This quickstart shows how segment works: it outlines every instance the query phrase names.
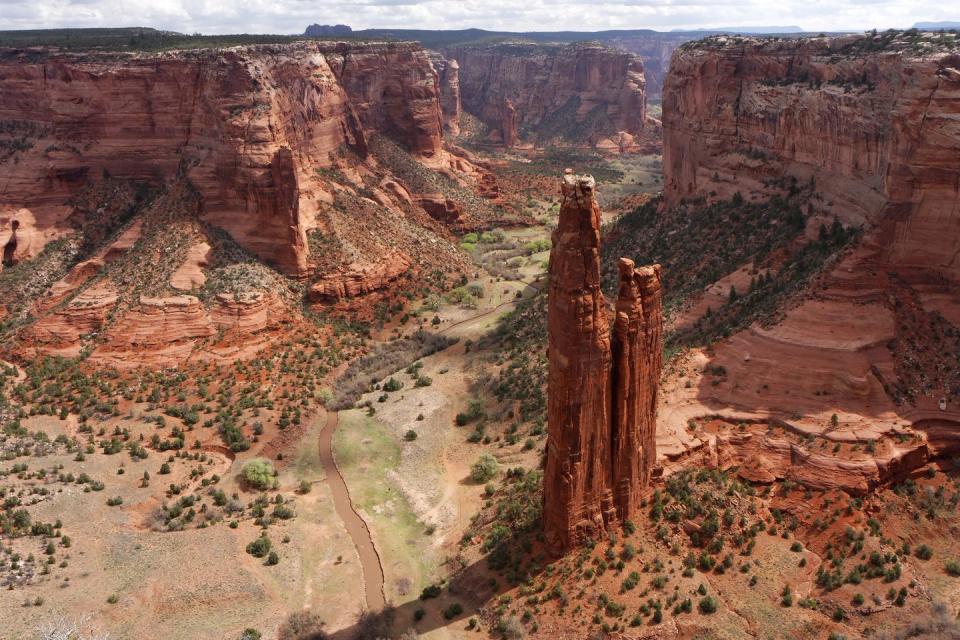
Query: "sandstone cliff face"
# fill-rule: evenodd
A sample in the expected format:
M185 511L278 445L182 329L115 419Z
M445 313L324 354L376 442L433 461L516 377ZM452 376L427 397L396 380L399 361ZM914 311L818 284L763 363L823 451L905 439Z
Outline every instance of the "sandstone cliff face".
M655 411L662 345L659 266L637 270L629 260L622 260L620 297L617 302L612 342L606 302L600 288L600 212L594 196L594 179L576 176L568 172L562 184L563 203L550 257L548 415L549 435L544 483L544 524L547 546L558 554L588 537L595 537L621 520L632 518L639 508L642 492L647 488L655 458Z
M960 280L957 240L960 235L960 163L956 162L960 139L960 52L940 51L921 56L894 48L872 53L865 37L776 41L715 39L682 47L676 54L664 89L665 195L670 206L687 197L731 197L735 191L769 193L770 181L787 176L815 183L819 212L853 225L883 226L883 262L899 270L935 270L954 281Z
M628 34L613 36L604 42L610 45L638 55L643 60L644 72L648 99L659 101L662 97L663 85L668 74L673 53L679 46L691 39L691 34L679 34L652 32L632 35Z
M678 387L664 404L668 416L661 434L684 432L688 420L710 415L750 419L778 418L810 433L830 432L831 437L875 439L906 424L919 425L931 419L958 424L958 370L954 337L960 321L960 118L960 52L929 46L922 57L884 36L781 41L713 39L681 48L676 54L664 97L666 196L668 208L684 198L729 198L739 190L745 199L764 199L790 188L792 180L812 192L805 234L795 240L798 248L817 235L817 227L834 219L864 229L857 244L836 255L805 292L807 299L793 301L774 325L754 325L714 344L697 366L725 372L722 380L705 376L688 392ZM830 468L830 460L790 452L789 446L776 456L769 439L733 439L716 443L719 449L767 448L757 476L803 478L811 486L870 486L894 476L917 454L887 462L876 456L858 470Z
M339 44L332 50L325 51L325 57L365 128L386 134L400 141L416 154L431 157L439 153L442 145L442 117L440 108L437 75L425 50L415 43L391 43L367 45Z
M460 132L461 99L459 73L459 63L454 59L448 60L437 52L430 52L430 58L438 77L440 100L444 130L452 136L457 136Z
M504 105L509 101L516 110L516 127L520 137L544 143L561 139L569 142L593 144L623 132L635 137L643 133L646 125L646 84L640 59L631 54L597 45L546 45L500 44L485 46L466 46L447 49L444 55L459 62L459 82L463 108L481 119L509 146L508 132L504 130Z
M316 212L315 169L326 167L346 148L365 158L367 130L387 132L419 156L434 157L441 151L441 120L435 74L423 49L412 43L368 44L301 43L153 54L76 54L7 50L0 53L0 142L14 153L0 155L4 178L0 186L0 240L10 263L35 256L47 242L67 232L68 200L85 181L103 174L157 184L173 176L185 176L202 195L202 218L226 231L244 247L293 276L306 273L308 249L305 235Z
M364 264L352 265L342 270L326 275L310 287L307 297L313 302L334 302L362 295L382 289L411 269L412 264L410 258L401 252L393 251L385 255L377 264Z

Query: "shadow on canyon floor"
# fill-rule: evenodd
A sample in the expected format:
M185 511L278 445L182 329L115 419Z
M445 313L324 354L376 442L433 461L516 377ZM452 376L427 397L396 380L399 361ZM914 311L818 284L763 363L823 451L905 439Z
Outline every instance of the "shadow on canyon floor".
M498 572L490 568L488 561L490 555L485 555L474 563L460 569L444 586L440 595L422 600L419 594L412 593L407 596L408 600L399 604L389 604L384 611L377 613L359 612L357 622L348 627L316 636L301 636L299 640L316 637L332 640L375 640L379 638L397 638L410 629L421 635L448 626L466 631L477 627L470 626L470 618L476 618L479 625L480 613L479 609L513 588ZM519 544L515 538L502 543L510 548ZM528 574L532 577L539 575L538 571Z

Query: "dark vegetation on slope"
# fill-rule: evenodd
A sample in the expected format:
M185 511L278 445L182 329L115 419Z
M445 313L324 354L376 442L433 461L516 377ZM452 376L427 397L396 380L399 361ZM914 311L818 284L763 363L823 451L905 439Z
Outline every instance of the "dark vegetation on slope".
M667 349L706 344L726 337L756 322L771 324L779 319L784 302L803 288L830 263L830 259L858 235L858 230L844 228L836 221L829 227L821 226L817 239L806 243L800 239L808 221L803 209L809 194L793 184L786 196L775 196L763 203L747 203L736 195L732 200L705 205L685 204L672 211L658 212L657 203L651 202L620 218L607 232L608 236L602 248L602 282L608 297L616 294L616 260L623 255L640 264L660 263L663 267L665 307L668 314L678 311L694 295L704 290L707 286L751 261L763 274L755 277L747 291L731 290L728 302L718 309L712 309L692 327L667 336Z
M534 138L540 146L556 143L587 145L592 141L602 137L614 135L617 131L616 126L608 115L606 105L600 104L593 108L582 118L578 116L581 105L581 98L575 95L570 97L564 105L548 114L533 126L527 125L521 127L520 134L523 139Z
M511 160L504 171L507 175L512 174L535 176L547 176L555 181L557 175L562 175L565 168L570 167L577 167L580 172L591 175L600 183L613 183L623 180L624 173L614 167L599 153L585 150L553 147L546 149L527 161Z
M371 135L369 142L370 150L414 194L440 193L463 206L464 210L484 227L496 223L517 222L516 216L507 211L503 207L493 204L457 183L454 179L439 172L429 169L415 159L397 143L384 135Z
M691 327L666 335L667 358L680 349L705 345L728 336L756 322L771 323L778 320L788 300L803 291L818 273L822 272L842 250L859 236L859 230L843 228L838 222L821 228L817 240L802 242L802 234L807 222L805 207L809 192L793 183L784 194L762 203L747 203L737 196L729 201L711 204L689 203L668 212L658 212L658 200L642 205L606 229L602 247L602 283L609 298L616 296L616 260L627 256L639 264L659 263L663 265L666 312L675 313L710 284L752 260L760 270L747 291L732 291L726 303L712 310ZM543 421L546 407L546 291L520 303L500 323L484 345L496 350L498 363L503 365L489 387L500 402L519 401L519 421Z
M451 346L457 341L445 336L420 330L409 337L403 337L375 347L367 354L353 361L337 379L333 386L335 390L328 407L334 410L342 410L352 407L362 394L370 390L377 381L422 358Z
M102 255L118 237L138 221L142 224L139 237L131 248L109 258L97 272L58 303L57 307L67 306L81 293L105 281L119 292L119 305L110 315L100 334L116 320L121 312L137 304L141 296L175 295L181 292L170 288L170 277L185 258L191 243L204 239L213 249L213 259L207 270L209 279L198 295L205 302L211 302L217 293L243 293L253 291L272 291L292 302L300 294L295 284L242 248L224 231L199 219L200 196L188 181L172 180L154 189L139 183L104 176L102 180L91 183L73 199L70 221L74 231L63 238L47 244L39 255L0 272L0 297L5 303L9 315L0 324L0 337L10 339L14 331L32 323L32 305L74 267L85 260Z

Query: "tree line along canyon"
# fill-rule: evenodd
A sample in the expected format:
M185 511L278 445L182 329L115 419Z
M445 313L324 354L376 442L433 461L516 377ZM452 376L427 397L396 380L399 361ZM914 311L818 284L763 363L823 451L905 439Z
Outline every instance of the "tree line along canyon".
M305 36L193 36L143 29L0 32L0 639L609 639L960 638L960 46L956 32L916 30L794 37L608 32L586 35L421 31L358 32L314 25Z

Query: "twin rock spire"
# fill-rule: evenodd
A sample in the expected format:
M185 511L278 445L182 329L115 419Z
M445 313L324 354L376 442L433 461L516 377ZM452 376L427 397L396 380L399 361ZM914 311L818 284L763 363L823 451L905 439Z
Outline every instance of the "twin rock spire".
M577 176L568 168L561 183L563 200L550 258L548 416L549 435L544 486L544 529L548 550L560 554L589 537L594 538L638 513L643 495L649 485L656 456L655 447L656 398L662 364L662 310L660 265L638 268L625 257L619 261L620 286L610 333L609 309L600 286L600 212L594 196L595 182L591 176Z

